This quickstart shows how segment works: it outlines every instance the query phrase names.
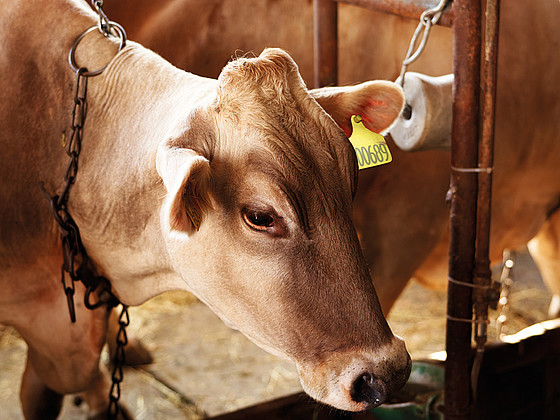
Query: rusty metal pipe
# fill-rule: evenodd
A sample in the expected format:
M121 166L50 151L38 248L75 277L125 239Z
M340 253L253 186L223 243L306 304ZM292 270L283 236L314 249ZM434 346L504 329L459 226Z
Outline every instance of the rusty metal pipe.
M438 0L334 0L336 1L369 9L392 14L408 18L419 19L421 14L426 10L434 7L438 4ZM453 25L453 13L451 8L448 8L441 18L438 24L449 27Z
M471 377L474 401L477 401L478 380L487 338L488 312L491 293L490 288L492 280L491 275L489 253L490 248L491 204L495 110L497 73L499 18L499 10L500 0L487 0L486 7L484 54L482 77L482 95L481 130L479 148L479 167L486 170L479 172L478 179L477 231L476 231L474 281L477 287L473 289L473 298L475 326L476 330L475 336L476 350Z
M453 0L454 18L454 40L453 69L454 73L454 95L452 132L450 233L449 266L449 278L455 280L448 283L448 294L446 340L447 357L445 375L445 420L469 419L471 410L470 370L471 366L471 332L472 303L471 288L459 283L472 283L475 247L477 187L477 173L469 170L478 166L478 129L480 88L481 5L479 1L465 0Z
M338 84L338 32L337 28L338 22L338 4L332 0L314 0L314 87L333 86Z
M491 169L493 165L493 156L495 109L497 77L498 42L499 20L499 0L487 0L486 11L485 36L482 89L481 136L479 146L479 167ZM492 171L481 171L478 176L478 200L477 229L475 255L475 270L474 283L480 286L487 287L491 285L491 276L489 255L490 237ZM486 289L478 288L474 290L474 301L475 319L482 321L488 320L488 294ZM484 346L486 339L485 325L480 323L477 327L481 333L476 335L477 339L477 348Z

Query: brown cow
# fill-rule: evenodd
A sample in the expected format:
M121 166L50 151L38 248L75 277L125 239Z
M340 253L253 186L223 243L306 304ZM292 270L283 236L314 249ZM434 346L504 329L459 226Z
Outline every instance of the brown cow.
M106 0L105 5L112 18L123 23L132 38L151 48L176 65L198 74L215 77L226 62L234 55L275 45L286 49L295 59L303 77L310 83L313 75L312 0L209 0L169 0L150 13L143 12L143 2L132 8L137 2ZM354 209L354 220L376 284L376 291L386 314L408 281L439 240L446 228L448 212L443 199L449 184L449 154L444 152L404 153L392 144L393 163L359 172L358 189ZM340 81L345 84L365 79L367 74L377 74L379 78L396 78L400 70L400 65L416 23L394 17L340 4ZM451 46L446 29L435 27L432 33L430 43L419 63L433 72L451 70L451 62L448 58L442 63L442 55L434 45L450 52Z
M560 119L560 58L558 54L560 43L560 3L556 0L503 0L501 8L499 70L496 131L496 152L492 209L491 260L500 261L503 248L520 248L534 237L529 248L547 284L556 295L560 295L560 241L557 215L547 219L557 207L560 196L560 143L557 124ZM376 290L386 314L409 279L413 277L433 286L445 286L447 275L447 211L444 200L449 181L449 154L445 152L425 152L405 153L393 147L393 164L361 172L354 212L356 225L375 280ZM204 75L215 75L236 50L257 51L266 46L278 46L287 49L298 63L305 80L312 79L312 0L231 0L227 1L171 0L150 14L143 15L141 9L122 13L123 1L118 5L108 0L107 5L123 23L135 22L136 27L131 35L179 66ZM352 6L339 4L339 80L344 84L375 78L395 79L417 22ZM435 27L432 32L427 49L412 70L434 75L451 73L452 34L450 29ZM202 36L191 28L205 27Z
M257 58L235 60L224 68L217 81L181 71L133 41L117 54L115 37L104 37L95 29L80 42L75 61L92 69L109 64L104 73L88 80L86 115L77 181L70 192L68 208L80 228L81 237L96 273L110 279L114 294L126 305L137 305L155 295L171 289L189 290L210 306L227 323L243 332L260 346L296 363L304 389L318 400L345 410L362 410L382 403L390 393L404 384L410 370L410 359L402 341L393 335L385 321L352 222L352 199L356 189L357 168L355 154L342 129L352 114L363 115L371 130L383 130L396 118L403 105L402 89L390 82L371 82L347 89L306 90L293 60L282 50L268 49ZM76 324L70 323L60 279L61 250L58 230L40 186L52 193L60 191L69 160L59 141L69 135L76 77L67 62L68 51L78 36L98 22L86 3L75 0L55 0L46 8L41 0L5 1L0 19L0 64L6 71L0 87L0 139L2 146L0 177L0 322L15 326L29 347L21 394L25 418L56 418L64 393L82 393L92 416L102 416L108 402L108 384L98 361L107 326L108 310L103 307L88 311L83 304L84 286L76 284Z

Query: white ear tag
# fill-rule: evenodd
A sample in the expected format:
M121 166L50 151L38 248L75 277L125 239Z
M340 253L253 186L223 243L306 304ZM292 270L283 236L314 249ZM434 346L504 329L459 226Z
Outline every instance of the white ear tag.
M352 129L352 133L349 139L355 150L358 162L358 166L359 170L390 163L393 159L383 136L369 130L364 126L360 115L354 115L351 117Z

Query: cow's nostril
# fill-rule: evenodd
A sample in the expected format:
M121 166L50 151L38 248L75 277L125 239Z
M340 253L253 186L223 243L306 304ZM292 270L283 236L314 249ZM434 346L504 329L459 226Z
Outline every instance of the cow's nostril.
M361 403L363 402L367 404L367 408L372 408L381 404L386 400L387 396L386 386L382 380L373 376L371 373L363 373L353 383L351 390L351 398L356 402Z

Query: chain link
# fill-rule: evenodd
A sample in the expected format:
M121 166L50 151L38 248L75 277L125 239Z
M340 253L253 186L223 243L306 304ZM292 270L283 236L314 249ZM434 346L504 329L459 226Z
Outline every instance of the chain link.
M120 411L120 407L118 403L121 396L121 389L120 385L124 377L123 368L125 361L125 353L124 349L128 342L126 328L130 322L128 311L128 307L126 305L122 305L122 309L119 318L119 329L116 338L116 349L114 357L114 365L112 373L112 383L109 395L110 400L108 410L108 417L111 419L116 419Z

